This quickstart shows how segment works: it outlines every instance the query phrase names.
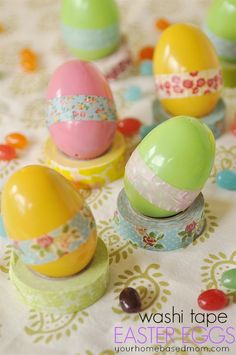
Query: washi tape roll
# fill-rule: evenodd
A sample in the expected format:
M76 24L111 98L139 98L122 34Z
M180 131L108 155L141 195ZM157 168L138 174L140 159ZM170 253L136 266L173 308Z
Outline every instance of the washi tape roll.
M10 278L16 288L19 297L21 301L32 308L41 312L56 313L71 313L83 310L96 302L105 293L108 283L109 260L107 249L103 241L99 238L94 258L85 270L74 276L60 279L48 278L31 271L23 262L17 254L13 251L10 263Z
M98 67L108 80L114 80L122 78L126 76L131 70L133 66L133 64L132 55L126 39L124 36L117 50L110 55L94 62L96 65Z
M153 218L142 215L133 210L123 189L118 196L117 207L117 211L114 218L114 225L119 234L125 239L130 241L142 248L154 251L168 251L186 247L193 242L196 238L200 236L203 231L205 226L204 203L204 199L201 192L190 207L183 212L172 217L164 218Z
M111 148L103 155L95 159L87 160L76 160L65 155L57 149L57 148L50 137L46 142L44 150L45 156L45 163L50 167L54 169L76 184L79 188L97 188L123 177L125 165L125 144L123 135L117 132Z
M224 80L224 83L225 87L232 88L236 87L236 63L233 64L222 61L221 63L222 67L222 71Z
M215 138L219 138L223 133L225 128L225 120L226 108L223 99L220 99L217 104L213 112L199 119L204 123L211 129L213 133ZM165 111L162 106L159 100L155 99L153 102L153 119L155 123L159 124L167 120L168 119L172 118L172 115Z

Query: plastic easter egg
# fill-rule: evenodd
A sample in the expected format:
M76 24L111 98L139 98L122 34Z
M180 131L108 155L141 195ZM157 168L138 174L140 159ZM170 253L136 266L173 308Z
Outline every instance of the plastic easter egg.
M206 32L209 37L213 43L215 47L220 58L227 61L236 62L236 0L213 0L208 13L206 25Z
M144 215L152 217L165 217L174 215L188 208L198 196L206 181L211 171L213 165L215 150L215 142L214 137L210 129L195 118L187 117L174 117L153 129L141 142L137 147L131 156L126 166L124 180L126 193L132 207L137 211Z
M222 76L219 61L215 49L205 34L199 29L193 25L180 23L168 27L162 34L154 52L154 71L157 95L166 111L170 112L173 115L187 115L195 117L201 117L211 112L215 107L220 97L220 90L222 86Z
M120 41L119 18L118 9L115 0L63 0L62 7L62 31L65 42L73 54L80 59L87 60L96 60L105 57L114 51L118 46Z
M14 173L9 179L3 188L1 209L4 226L8 236L19 250L19 253L24 263L34 270L42 274L52 277L62 277L72 275L80 271L85 268L92 258L95 252L97 240L95 222L92 213L82 197L72 185L61 175L55 171L46 167L37 165L32 165L23 168Z
M107 151L112 144L116 129L116 110L111 90L105 78L92 63L76 60L72 60L61 65L54 73L49 83L47 95L48 103L48 112L47 125L53 140L56 145L62 152L71 157L79 159L90 159L98 157Z

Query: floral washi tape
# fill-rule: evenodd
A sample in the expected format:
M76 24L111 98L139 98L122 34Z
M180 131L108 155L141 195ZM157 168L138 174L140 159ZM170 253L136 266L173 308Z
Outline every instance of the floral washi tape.
M56 229L37 238L20 241L14 241L14 245L19 251L22 261L26 264L38 265L48 263L58 259L75 250L82 244L86 242L96 227L94 219L90 211L87 206L84 206L70 221Z
M18 296L20 300L31 308L35 309L41 312L54 313L71 313L80 311L88 307L97 301L105 292L108 284L109 270L109 261L108 252L105 244L99 237L94 257L89 265L83 272L72 277L64 278L47 278L39 274L32 272L24 263L17 253L13 252L10 263L10 268L9 272L11 281L15 285Z
M193 242L196 238L200 236L205 227L204 200L202 193L200 193L193 203L187 210L172 217L164 218L153 218L142 215L132 209L125 193L124 188L118 196L117 209L114 218L114 227L123 238L132 242L142 248L154 251L168 251L186 247Z
M225 128L225 125L226 107L224 102L223 99L220 99L217 104L214 110L209 114L201 118L198 118L202 121L201 122L206 124L212 131L216 139L220 137L224 132ZM160 124L168 119L172 118L172 115L168 113L168 112L164 110L159 100L155 99L153 102L152 108L153 114L153 119L156 124ZM235 82L236 84L236 79Z
M164 74L159 74L155 76L155 82L157 95L159 99L167 99L184 98L194 96L200 96L209 94L217 92L222 88L223 82L221 68L212 69L200 71L186 72L182 73Z
M57 122L68 121L91 120L106 120L115 121L117 117L114 101L108 98L100 96L90 95L69 95L67 96L56 97L48 100L48 114L46 123L48 127L49 126Z
M54 169L76 184L76 186L84 188L97 188L123 177L125 166L125 159L126 147L123 135L117 132L111 147L105 154L97 158L85 161L76 160L66 156L60 152L50 138L46 142L44 150L45 158L45 163L50 167Z
M123 37L119 46L116 51L109 55L101 59L94 61L95 65L102 71L105 76L107 80L113 80L124 77L128 74L132 67L133 63L132 54L128 45L127 41L125 37Z

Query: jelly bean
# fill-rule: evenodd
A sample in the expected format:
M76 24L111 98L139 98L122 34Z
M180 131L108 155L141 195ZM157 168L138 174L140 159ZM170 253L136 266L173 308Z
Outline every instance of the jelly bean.
M141 75L150 76L153 74L153 68L152 61L150 60L146 60L142 61L139 67L139 70Z
M136 86L132 86L128 88L127 88L124 93L124 98L128 101L135 101L140 99L141 95L141 91L140 87Z
M24 49L20 52L22 59L27 60L35 60L36 58L36 56L34 52L27 48Z
M152 60L153 58L154 51L154 47L150 46L149 46L142 48L139 53L139 59L142 60Z
M139 131L140 135L141 139L142 139L154 129L157 125L156 124L152 124L150 125L143 125L140 129L140 133Z
M25 148L28 142L26 137L20 133L15 132L17 133L12 133L6 136L5 140L7 145L11 146L15 148L21 149Z
M215 289L210 289L206 291L202 292L198 298L198 306L204 310L211 311L216 311L222 309L227 306L228 302L228 298L226 294L223 291Z
M119 298L121 307L124 312L129 313L133 313L140 312L141 308L141 301L140 297L138 293L135 289L131 287L127 287L121 292Z
M216 182L219 187L229 190L236 190L236 173L233 171L229 169L224 169L217 174L216 178Z
M1 23L0 26L0 33L6 32L5 31L5 29L3 25Z
M34 62L30 61L23 61L25 62L21 62L22 67L25 71L30 72L32 72L36 70L37 68L37 66L35 62L33 61Z
M234 268L229 270L228 270L224 272L221 278L221 283L224 287L232 290L236 290L236 268Z
M171 24L168 20L164 18L161 18L157 20L155 26L156 24L156 27L157 29L162 31L169 27Z
M236 135L236 121L231 128L231 132L235 135Z
M37 57L35 53L31 50L27 48L25 48L20 52L21 58L21 64L22 68L26 71L30 71L31 72L36 70L37 68Z
M137 119L135 118L125 118L123 119L118 121L117 125L117 129L124 135L126 136L130 136L138 133L142 123Z
M0 160L3 160L8 161L16 158L16 152L14 148L10 146L4 144L0 144Z

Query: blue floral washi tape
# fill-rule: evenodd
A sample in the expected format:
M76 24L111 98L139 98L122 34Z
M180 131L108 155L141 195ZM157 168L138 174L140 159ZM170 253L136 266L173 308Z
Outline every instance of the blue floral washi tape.
M227 39L221 38L216 35L208 29L206 28L204 28L204 30L206 34L213 44L216 49L218 55L222 58L227 59L231 61L236 62L236 41L229 40Z
M56 229L37 238L21 241L14 241L14 245L19 251L22 259L25 264L39 265L54 261L75 250L82 244L85 243L95 229L95 223L94 218L87 206L84 206L68 223L63 225Z
M123 238L132 242L142 248L154 251L168 251L186 247L201 235L205 227L204 200L202 193L200 193L191 206L183 212L171 217L165 218L153 218L142 215L133 210L123 189L118 196L117 207L117 211L114 217L114 227Z
M48 100L48 106L47 127L57 122L68 121L91 120L104 120L115 121L117 117L115 105L113 100L108 98L99 96L77 95L69 96L56 97L52 99Z
M217 104L214 110L209 114L201 118L200 117L201 122L205 123L212 131L216 139L220 137L223 133L225 129L225 123L226 107L224 102L221 98ZM159 100L155 99L153 102L153 108L152 106L153 114L153 120L158 124L159 124L170 118L172 118L172 115L165 111L162 106Z
M119 43L120 37L120 32L118 23L101 29L80 29L71 27L67 25L62 25L62 31L64 39L68 46L75 49L88 51L97 50L109 47Z

